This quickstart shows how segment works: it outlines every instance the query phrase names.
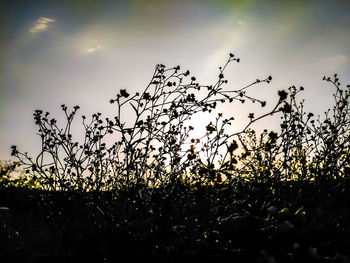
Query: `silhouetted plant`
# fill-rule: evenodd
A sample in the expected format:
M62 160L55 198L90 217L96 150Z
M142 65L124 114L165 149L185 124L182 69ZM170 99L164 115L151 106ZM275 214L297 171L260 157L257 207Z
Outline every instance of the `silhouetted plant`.
M200 85L187 71L181 72L180 67L168 68L158 64L149 84L142 93L131 94L123 88L111 102L116 106L116 116L112 119L103 119L100 113L93 114L89 121L83 115L82 120L84 131L82 143L73 140L72 126L79 107L75 107L70 111L62 105L67 121L62 128L46 113L36 110L34 117L42 142L41 153L34 159L12 147L12 153L26 169L26 177L41 188L60 191L30 191L29 195L16 201L21 209L10 209L14 216L5 223L9 223L22 216L14 226L29 222L46 222L46 232L52 233L54 245L43 252L42 243L47 243L47 239L33 246L15 241L26 249L27 254L33 254L33 247L41 253L40 260L58 254L69 259L85 256L94 261L119 259L123 256L138 259L151 255L166 262L183 258L192 263L200 253L209 262L223 255L249 262L258 259L262 262L294 262L306 259L331 261L347 260L349 237L349 179L350 172L349 155L349 107L350 85L341 90L338 78L323 78L335 87L335 106L321 118L304 111L304 101L299 102L297 96L304 89L293 87L278 91L279 99L274 107L263 114L247 113L247 122L241 130L231 134L227 129L234 120L233 116L225 118L221 112L207 124L203 134L196 132L189 122L197 113L215 111L219 103L253 101L264 107L267 103L246 94L248 87L264 82L269 83L272 77L257 81L238 90L224 90L224 71L230 62L240 60L231 54L225 65L220 69L217 82L213 85ZM266 129L259 133L252 128L255 123L275 113L281 113L281 130L275 131ZM14 182L9 175L18 164L4 165L0 163L1 173L0 183L7 186ZM13 189L3 188L1 194L5 193L4 205L12 204ZM37 212L30 213L32 220L22 213L22 208L29 205ZM34 240L38 235L31 233L22 240ZM7 230L2 232L3 241L10 240ZM28 193L25 188L17 192ZM78 249L78 246L94 249Z
M250 130L246 133L238 136L244 151L238 159L242 165L241 173L248 175L249 178L254 178L259 181L276 179L281 180L287 179L308 180L316 178L320 180L340 178L349 175L349 156L350 152L349 143L349 126L350 122L349 115L349 84L344 91L340 87L339 79L334 74L334 79L328 78L323 79L332 83L336 90L334 95L335 105L332 111L328 110L325 114L324 121L319 116L316 120L313 113L308 113L304 111L304 101L298 103L296 98L298 93L305 89L301 86L298 90L295 86L289 88L290 94L286 103L279 109L283 113L280 133L264 131L258 139L254 130ZM279 91L280 100L286 100L288 92L283 91Z
M180 71L180 67L167 68L163 65L157 65L150 82L143 92L132 95L123 89L109 102L116 104L116 115L113 120L107 118L103 120L100 113L93 114L89 122L83 115L84 136L83 143L75 142L71 133L71 128L79 106L75 106L70 112L65 104L61 106L67 120L66 124L63 128L59 127L55 119L50 119L48 112L44 113L40 110L35 110L34 117L42 142L40 154L34 159L26 153L19 152L16 147L12 146L12 153L33 177L41 177L45 182L44 188L62 190L106 190L128 188L138 185L155 186L177 180L185 174L192 165L201 159L194 150L204 137L207 141L203 149L206 154L205 166L211 169L220 147L228 143L225 141L234 135L223 134L223 126L230 124L230 119L223 119L220 129L218 119L214 126L209 124L207 128L207 133L202 139L190 140L191 145L189 149L183 148L189 142L193 127L187 123L194 114L201 112L211 112L220 103L230 103L237 101L243 103L247 100L260 103L263 108L267 102L251 97L246 93L248 88L259 83L269 83L272 78L258 79L252 83L238 90L224 90L222 86L228 82L224 77L224 72L229 63L240 60L231 53L224 66L219 68L218 80L212 85L201 85L197 82L195 77L190 77L190 71ZM108 146L106 140L110 136L116 140L114 144ZM277 105L271 112L257 119L264 117L277 111ZM251 120L247 127L257 120Z
M229 63L240 60L231 53L224 66L220 67L217 81L212 85L200 85L189 71L181 71L179 66L167 69L164 65L157 65L150 82L141 93L130 94L124 88L109 102L116 105L116 116L112 119L107 118L103 119L100 113L93 114L90 121L82 115L82 122L85 132L82 144L73 140L71 129L79 106L75 106L71 112L65 105L61 106L67 120L66 125L60 129L55 119L50 119L47 111L35 110L34 117L42 142L41 152L34 160L26 153L20 153L14 145L11 151L34 179L40 178L44 188L62 190L114 190L139 186L156 187L180 180L190 183L231 183L238 180L254 180L258 182L266 182L272 180L292 179L305 180L317 176L325 178L346 176L349 170L349 88L342 90L336 74L333 79L323 78L335 86L335 105L332 112L326 112L324 120L314 118L313 114L304 112L304 101L298 103L296 97L304 88L290 87L288 92L282 89L278 93L279 99L274 108L258 117L253 113L248 114L249 121L243 129L235 133L228 133L224 131L234 120L233 115L226 119L220 112L214 122L209 122L203 136L193 137L193 129L189 121L197 113L215 110L219 103L245 102L246 100L259 103L264 108L266 102L250 96L246 93L248 88L260 83L268 83L272 80L271 76L262 80L258 79L245 87L235 90L226 90L222 87L227 83L224 73ZM280 133L265 130L259 135L251 128L252 124L277 112L283 113ZM115 143L108 145L108 140L114 139Z

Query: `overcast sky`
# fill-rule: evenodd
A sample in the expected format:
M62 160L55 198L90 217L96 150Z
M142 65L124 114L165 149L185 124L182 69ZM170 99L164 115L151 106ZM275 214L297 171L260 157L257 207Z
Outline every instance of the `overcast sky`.
M189 69L201 84L210 84L218 76L218 67L223 64L231 51L242 59L240 64L231 64L225 75L229 81L227 88L232 89L248 84L258 78L273 77L273 83L252 89L251 94L268 102L266 110L277 100L277 89L287 89L290 85L305 86L304 96L307 109L320 114L332 105L332 88L322 80L323 76L338 73L343 86L350 83L350 2L345 0L287 1L278 0L270 1L259 0L171 1L164 0L122 1L84 0L78 1L12 1L2 1L0 37L1 41L0 110L0 160L10 160L10 145L17 145L21 151L37 153L40 141L37 135L32 115L35 109L49 111L53 117L62 118L60 106L63 102L69 106L79 105L81 114L89 115L95 112L101 112L106 116L113 116L114 106L108 103L122 87L132 92L141 91L147 84L157 63L162 63L170 67L180 65L184 69ZM262 112L260 107L232 105L225 108L226 116L235 115L238 127L249 111ZM266 128L278 126L274 119L263 123ZM197 123L203 123L203 119L197 119ZM244 111L244 118L238 115Z

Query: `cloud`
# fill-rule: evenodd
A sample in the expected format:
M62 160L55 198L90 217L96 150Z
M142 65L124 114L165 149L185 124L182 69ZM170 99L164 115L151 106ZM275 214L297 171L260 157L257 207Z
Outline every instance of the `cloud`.
M47 30L50 24L50 23L54 23L57 20L53 18L41 17L35 23L29 30L29 32L34 33L34 34L37 33Z
M101 45L97 45L86 49L85 52L86 53L90 54L93 53L102 48L102 46Z

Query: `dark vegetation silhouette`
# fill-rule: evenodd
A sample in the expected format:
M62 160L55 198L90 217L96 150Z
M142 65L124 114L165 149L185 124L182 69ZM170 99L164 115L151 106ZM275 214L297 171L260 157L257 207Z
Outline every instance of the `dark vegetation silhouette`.
M201 136L190 123L198 113L215 111L219 104L253 102L265 107L266 102L249 94L249 88L272 81L271 76L236 90L226 89L225 71L230 63L240 60L231 53L224 66L220 67L217 81L212 85L201 85L186 71L181 71L180 67L167 68L163 65L157 65L150 82L142 93L131 94L123 88L110 102L116 107L116 115L113 119L105 118L98 112L89 118L82 116L83 138L79 143L72 134L73 121L77 118L78 105L69 110L66 105L61 106L66 118L65 126L59 126L56 120L40 110L35 111L34 118L41 141L41 152L34 158L12 146L12 154L19 161L15 163L1 162L0 188L1 241L5 249L4 257L8 260L34 262L41 260L64 262L85 259L94 262L113 262L126 256L130 261L149 258L161 262L207 262L227 257L233 260L256 262L299 262L306 259L312 262L348 262L350 244L349 195L350 156L349 141L350 130L349 109L350 85L342 89L337 75L323 79L334 88L334 107L318 118L304 110L304 101L299 102L298 97L304 87L278 91L279 100L267 113L257 116L253 113L248 114L244 129L234 133L225 132L235 119L231 116L225 118L222 113L206 125L206 130ZM280 131L263 130L260 134L252 128L255 123L277 113L281 116ZM10 177L20 164L22 168L17 179Z

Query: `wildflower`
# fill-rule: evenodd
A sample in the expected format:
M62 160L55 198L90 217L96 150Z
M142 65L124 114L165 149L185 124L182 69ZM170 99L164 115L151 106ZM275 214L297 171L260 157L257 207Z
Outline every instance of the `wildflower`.
M120 93L121 96L126 98L130 96L129 95L131 94L127 93L126 89L122 89L121 88Z
M211 134L213 131L216 131L216 128L212 123L211 121L206 127L207 132Z
M280 108L281 111L285 113L290 113L292 110L292 106L288 103L286 102L283 107Z
M238 145L236 141L234 139L230 145L229 145L227 150L228 150L229 153L231 153L235 150L238 149Z
M152 97L151 96L150 94L146 92L145 94L144 92L143 98L146 100L148 100Z
M18 153L17 148L17 147L13 145L12 147L11 145L11 151L12 149L11 154L11 156L13 156L17 154Z
M269 136L269 137L271 141L271 143L276 143L278 136L279 135L275 132L271 131L268 136Z
M189 161L190 159L190 161L196 158L196 154L194 153L190 153L187 155L188 159Z
M288 93L284 90L280 90L279 89L278 94L280 98L280 101L282 101L286 99L288 95Z

